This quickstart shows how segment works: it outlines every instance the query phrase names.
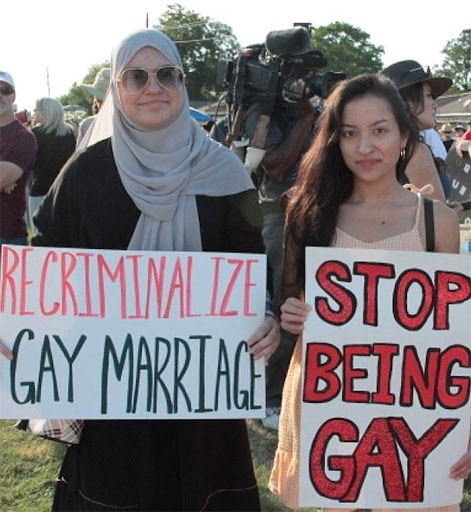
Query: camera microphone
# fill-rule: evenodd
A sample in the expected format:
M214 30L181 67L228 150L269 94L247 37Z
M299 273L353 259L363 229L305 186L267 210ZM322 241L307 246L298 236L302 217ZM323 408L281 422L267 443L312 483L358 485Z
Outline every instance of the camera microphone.
M304 27L298 27L296 28L276 31L272 31L267 34L265 44L268 51L272 54L280 56L291 56L306 53L312 49L311 40L311 36L309 30Z

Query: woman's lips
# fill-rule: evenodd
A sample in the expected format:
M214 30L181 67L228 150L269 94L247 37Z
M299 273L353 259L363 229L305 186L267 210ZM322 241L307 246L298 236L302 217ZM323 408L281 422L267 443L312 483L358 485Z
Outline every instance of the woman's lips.
M363 160L358 160L357 163L360 167L368 169L372 168L380 161L377 159L367 159Z

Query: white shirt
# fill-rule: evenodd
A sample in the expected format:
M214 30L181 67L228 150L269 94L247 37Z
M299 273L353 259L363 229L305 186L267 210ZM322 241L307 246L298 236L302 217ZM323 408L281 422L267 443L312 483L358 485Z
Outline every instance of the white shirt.
M440 158L444 160L446 159L447 153L446 149L440 136L436 130L432 128L433 129L422 130L420 133L423 138L424 142L431 148L433 154L436 158Z

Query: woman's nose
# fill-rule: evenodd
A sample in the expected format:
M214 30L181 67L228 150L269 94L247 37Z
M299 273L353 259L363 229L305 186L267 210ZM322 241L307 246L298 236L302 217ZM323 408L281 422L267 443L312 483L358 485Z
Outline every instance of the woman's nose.
M369 135L362 135L359 140L359 149L358 147L359 152L363 154L371 152L373 145L371 138Z
M150 75L150 79L147 85L147 88L153 90L162 90L162 86L160 84L157 80L157 79L154 72L153 74Z

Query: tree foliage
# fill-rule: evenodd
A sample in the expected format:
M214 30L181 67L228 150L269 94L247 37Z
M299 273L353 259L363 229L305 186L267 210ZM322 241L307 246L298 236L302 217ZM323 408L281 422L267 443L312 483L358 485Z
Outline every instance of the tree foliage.
M60 97L59 100L64 106L69 105L74 105L79 106L90 115L92 114L91 108L93 99L93 95L88 92L81 84L74 83L68 93ZM110 63L107 61L101 64L96 64L91 66L87 74L84 78L82 83L87 83L92 84L98 71L102 68L110 66Z
M328 65L322 71L337 71L346 73L348 79L363 73L372 72L379 72L383 68L382 57L385 49L381 46L375 46L370 41L370 35L362 30L347 23L341 22L335 22L328 25L319 27L314 29L312 37L312 42L314 49L321 51L328 60Z
M161 30L176 42L183 62L189 96L193 100L209 100L217 97L216 82L218 61L224 59L233 60L241 49L231 27L187 9L178 4L168 6L166 11L158 20L157 28ZM322 69L321 73L328 71L338 71L346 73L348 78L367 72L378 72L383 68L382 57L384 53L384 46L376 46L371 43L369 34L359 28L343 22L335 22L328 25L314 28L312 36L313 48L322 52L328 61L327 67ZM455 81L453 87L449 92L465 92L470 90L471 70L471 29L465 29L455 38L448 41L442 52L445 57L442 66L438 69L434 69L434 73L449 76ZM74 83L68 93L59 99L65 105L78 105L91 114L92 96L81 85ZM109 62L91 66L82 83L92 83L98 70L103 67L109 67Z
M445 57L442 65L439 69L434 69L434 74L439 75L447 76L453 79L453 85L446 94L454 93L467 92L471 90L471 29L465 29L460 33L458 37L448 41L442 51Z
M203 16L194 11L186 9L179 4L169 5L164 14L159 18L157 28L167 34L176 44L181 56L186 76L186 83L190 99L195 100L216 98L216 82L218 61L224 59L232 59L240 50L240 46L230 27L219 22Z

